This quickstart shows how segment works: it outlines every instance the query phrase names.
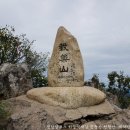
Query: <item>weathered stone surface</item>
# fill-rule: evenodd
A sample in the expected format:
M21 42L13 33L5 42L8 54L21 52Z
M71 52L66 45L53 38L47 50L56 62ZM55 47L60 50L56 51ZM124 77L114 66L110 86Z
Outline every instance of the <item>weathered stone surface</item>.
M110 103L106 100L104 100L106 101L102 103L94 106L86 107L82 107L78 108L79 112L84 116L82 117L86 117L86 115L94 115L92 116L96 115L100 115L101 113L105 115L106 113L106 115L112 113L114 113L114 110Z
M40 88L36 88L28 91L26 96L32 99L40 102L43 103L56 106L60 106L64 108L75 108L91 106L101 103L105 100L106 96L104 93L97 89L90 87L44 87Z
M28 68L26 64L16 64L18 65L14 64L6 63L0 66L0 98L5 99L17 96L23 94L25 94L28 90L32 88L32 83L30 74Z
M48 114L43 107L44 106L37 102L34 102L26 98L26 96L18 96L20 97L10 99L7 101L10 105L11 107L12 105L11 109L13 109L13 113L12 113L8 122L6 130L47 130L47 125L50 124L56 124L53 118L49 115Z
M82 117L82 113L79 113L81 112L76 109L70 109L66 111L66 116L65 114L66 118L67 118L72 121L78 119L80 119Z
M130 128L130 119L128 115L130 114L130 110L126 109L128 110L122 110L122 111L118 113L117 111L116 114L103 117L99 118L98 118L95 120L84 123L86 124L80 125L82 126L78 129L83 130L87 130L85 129L92 130L129 130Z
M63 27L60 27L57 32L57 33L54 46L53 51L51 58L49 62L48 73L48 83L50 87L79 87L83 86L84 82L84 74L83 63L81 54L76 38L69 32Z
M52 129L56 130L58 126L59 130L60 129L64 127L65 129L66 130L71 130L66 127L70 125L74 126L78 125L82 125L93 120L100 120L100 117L104 117L105 116L109 117L114 111L112 111L112 106L110 107L110 105L106 100L103 105L99 104L91 107L87 107L87 109L91 109L92 110L85 111L82 109L81 108L79 112L79 109L65 109L61 107L57 106L58 107L51 106L44 104L42 104L33 100L31 100L24 95L14 98L13 98L6 100L10 106L11 110L12 108L12 113L6 126L7 126L6 130L45 130ZM97 107L100 109L100 114L97 110L97 114L95 111ZM94 119L91 120L91 115L93 118L93 112L94 114ZM105 108L109 110L110 109L110 111L105 112ZM122 118L119 120L123 119L123 117L119 117ZM129 119L126 117L125 115L126 119Z

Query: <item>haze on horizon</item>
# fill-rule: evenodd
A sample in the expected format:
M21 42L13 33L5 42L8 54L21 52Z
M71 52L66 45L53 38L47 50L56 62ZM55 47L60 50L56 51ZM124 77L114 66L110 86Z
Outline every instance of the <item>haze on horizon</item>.
M85 74L85 80L90 79L94 73L99 74L99 76L102 81L106 81L107 74L112 71L121 71L121 70L125 72L125 74L130 75L130 0L73 0L69 1L63 0L40 0L36 1L28 0L10 0L12 1L6 0L0 0L0 27L4 27L5 25L9 25L14 26L16 30L16 34L25 33L30 40L37 40L34 44L34 49L40 52L52 52L54 42L56 34L58 27L62 25L74 35L77 39L80 47L84 62Z

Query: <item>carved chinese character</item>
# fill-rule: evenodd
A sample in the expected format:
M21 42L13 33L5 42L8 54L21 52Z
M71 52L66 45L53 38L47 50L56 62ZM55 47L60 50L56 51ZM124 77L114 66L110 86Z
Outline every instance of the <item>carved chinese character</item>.
M71 59L69 59L67 54L63 54L59 57L61 58L60 61L64 62L68 62L66 61Z
M61 43L59 46L59 51L64 51L64 50L68 51L67 47L67 43Z
M68 67L66 67L66 70L64 65L61 69L60 67L60 72L68 72Z

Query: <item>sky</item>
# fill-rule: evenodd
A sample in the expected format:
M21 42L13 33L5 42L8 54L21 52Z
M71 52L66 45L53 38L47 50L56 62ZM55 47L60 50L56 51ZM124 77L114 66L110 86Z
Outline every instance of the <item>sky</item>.
M100 80L107 83L107 74L113 71L119 72L123 70L126 75L130 75L130 0L67 0L8 0L0 0L0 27L5 27L5 25L15 26L16 34L26 34L28 39L32 40L36 40L33 47L37 52L50 52L50 57L52 52L52 51L57 30L59 26L63 26L73 34L77 39L82 55L84 63L85 76L85 80L89 80L93 74L99 74Z

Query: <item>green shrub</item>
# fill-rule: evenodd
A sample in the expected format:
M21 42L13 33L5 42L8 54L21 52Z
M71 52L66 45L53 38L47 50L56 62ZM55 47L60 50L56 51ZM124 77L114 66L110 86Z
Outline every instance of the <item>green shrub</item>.
M15 31L14 27L7 26L5 27L0 27L0 65L2 65L4 63L10 63L14 64L25 63L28 65L31 75L32 81L33 81L33 85L34 87L38 87L47 86L46 74L48 61L48 57L49 53L36 53L38 52L34 51L33 46L34 41L35 40L31 41L27 38L25 34L17 35L15 35Z
M4 102L1 101L0 104L0 120L7 119L8 118L10 114L8 104Z

